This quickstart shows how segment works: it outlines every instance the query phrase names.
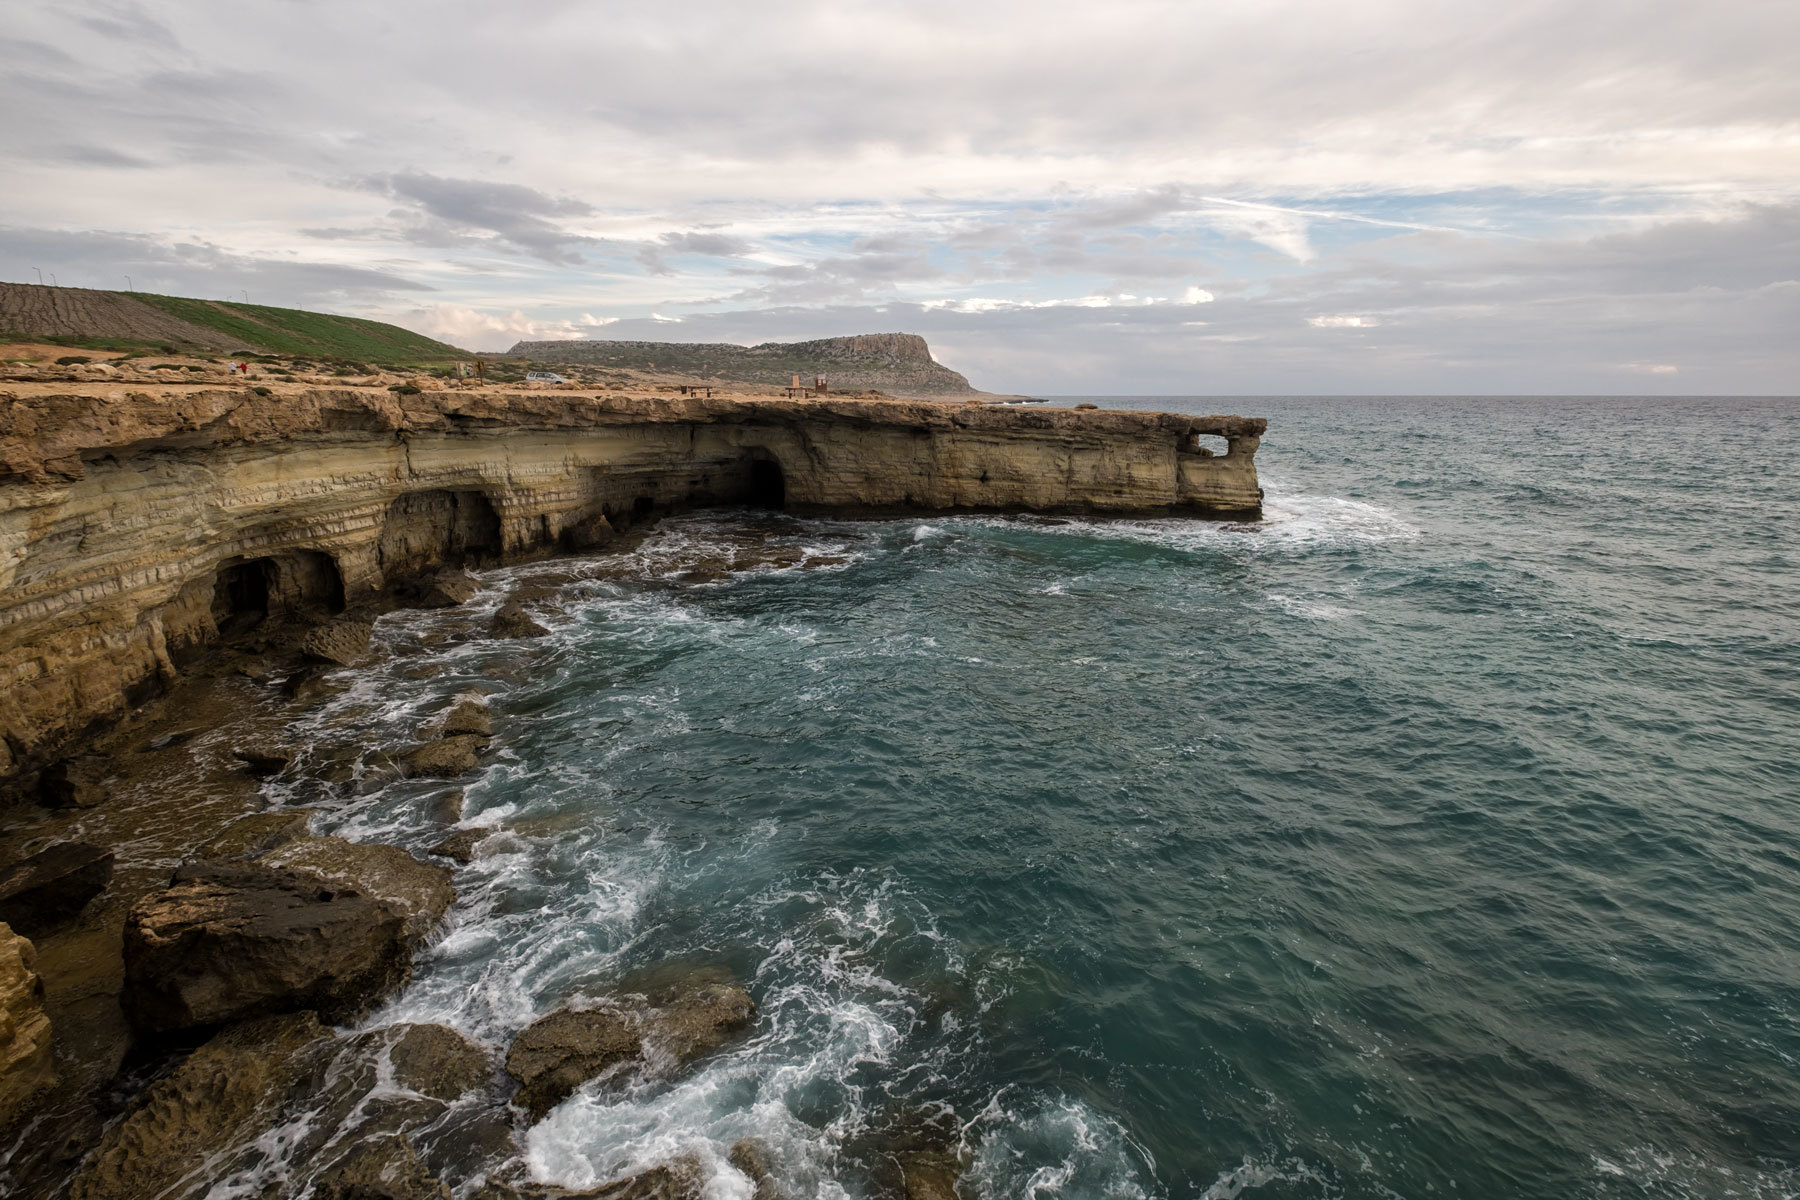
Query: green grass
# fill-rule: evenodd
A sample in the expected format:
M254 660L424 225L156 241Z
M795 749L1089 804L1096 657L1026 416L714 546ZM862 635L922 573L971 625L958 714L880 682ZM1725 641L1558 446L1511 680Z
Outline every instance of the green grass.
M130 297L186 321L285 356L351 359L389 364L438 362L472 358L471 353L386 323L365 319L268 306L157 295L135 292Z

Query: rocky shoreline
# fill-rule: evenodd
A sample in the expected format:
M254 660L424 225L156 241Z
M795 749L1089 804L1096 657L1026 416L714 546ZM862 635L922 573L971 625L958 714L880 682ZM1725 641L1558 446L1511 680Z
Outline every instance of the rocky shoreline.
M358 1032L352 1023L406 983L415 952L437 934L456 900L456 875L502 827L463 825L459 778L478 768L496 736L496 717L481 693L459 694L423 725L411 752L295 745L290 729L368 661L374 607L316 620L274 621L240 630L195 666L170 696L143 706L82 756L39 776L34 804L14 803L0 858L20 864L0 876L0 916L16 918L43 946L0 924L0 1129L0 1184L7 1194L101 1200L148 1195L201 1197L223 1182L234 1195L415 1198L683 1200L703 1194L703 1164L682 1158L577 1193L530 1182L519 1149L529 1127L578 1090L650 1087L756 1031L755 999L724 967L675 963L659 978L607 996L582 996L529 1024L505 1048L480 1045L450 1027L406 1022ZM445 835L423 860L399 847L313 834L311 805L272 803L266 784L305 779L294 795L323 802L399 778L443 781L438 807ZM881 1147L878 1187L910 1200L952 1196L960 1162L954 1139L916 1120ZM621 571L614 555L578 560L512 588L491 615L453 624L463 639L536 638L546 633L533 610L567 573ZM750 519L736 552L673 564L673 586L705 586L736 570L794 570L837 565L776 543ZM758 1200L786 1196L766 1149L746 1139L730 1147L728 1163ZM479 581L457 568L428 575L406 594L411 603L450 610L475 598ZM636 546L649 523L616 539L615 551Z

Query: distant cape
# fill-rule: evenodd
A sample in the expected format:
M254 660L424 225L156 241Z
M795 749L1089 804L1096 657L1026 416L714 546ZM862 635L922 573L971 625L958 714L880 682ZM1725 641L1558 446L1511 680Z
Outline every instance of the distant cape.
M625 340L520 341L506 355L546 363L577 363L778 387L788 385L797 374L805 385L822 375L834 391L878 390L899 396L978 395L964 376L936 362L925 339L917 334L884 333L748 346L725 343L674 343Z

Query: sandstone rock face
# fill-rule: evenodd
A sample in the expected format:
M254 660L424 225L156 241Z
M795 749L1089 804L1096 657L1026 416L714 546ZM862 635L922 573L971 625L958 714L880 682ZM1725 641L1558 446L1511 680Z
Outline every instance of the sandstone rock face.
M51 1024L44 1011L43 985L36 971L35 952L31 942L0 922L0 1132L6 1131L25 1115L31 1101L55 1084Z
M450 1190L426 1168L408 1142L398 1135L387 1135L359 1143L341 1160L322 1174L311 1193L314 1200L450 1200Z
M39 937L75 920L85 905L112 881L114 852L85 842L68 842L55 845L0 871L0 919L24 936Z
M421 863L396 847L358 845L334 838L301 838L286 843L251 862L204 862L182 866L169 889L144 897L128 913L125 930L125 1006L136 1026L150 1033L208 1026L268 1013L313 1009L330 1018L343 1020L405 982L415 946L436 927L454 899L447 868Z
M1261 503L1253 457L1265 422L1237 417L1005 408L894 401L586 396L564 392L428 391L408 398L372 389L294 389L264 397L224 387L176 393L25 395L0 406L0 771L40 767L76 732L125 710L129 697L174 676L177 660L244 613L350 604L463 562L499 560L572 541L645 513L692 505L746 501L839 512L978 510L1255 514ZM1230 453L1202 457L1197 434L1226 438Z
M660 1005L648 1006L633 1000L616 1006L589 1010L563 1010L544 1017L520 1033L507 1054L507 1070L521 1086L515 1101L537 1120L589 1080L623 1076L642 1069L659 1075L672 1073L721 1045L755 1021L756 1007L747 992L732 984L710 983L679 991Z

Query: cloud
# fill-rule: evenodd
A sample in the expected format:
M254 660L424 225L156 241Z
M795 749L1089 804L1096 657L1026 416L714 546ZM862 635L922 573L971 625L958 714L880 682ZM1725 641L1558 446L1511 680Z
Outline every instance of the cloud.
M443 245L465 231L494 235L490 240L557 265L576 265L585 260L572 247L597 245L598 239L562 228L554 219L591 216L595 210L589 204L573 199L553 196L522 185L443 177L415 171L367 178L360 185L410 204L418 214L407 232L410 239L429 245Z
M587 313L577 320L543 320L530 317L518 308L506 313L486 312L467 307L441 304L419 307L391 314L389 319L415 332L468 349L490 351L506 350L519 341L592 338L606 326L615 323L616 318L597 318Z
M1309 324L1317 328L1346 328L1359 329L1379 326L1381 322L1375 318L1356 315L1319 315L1306 318Z

